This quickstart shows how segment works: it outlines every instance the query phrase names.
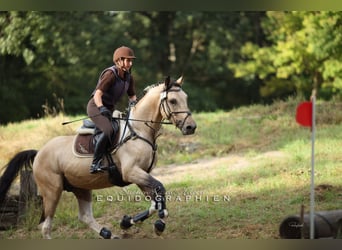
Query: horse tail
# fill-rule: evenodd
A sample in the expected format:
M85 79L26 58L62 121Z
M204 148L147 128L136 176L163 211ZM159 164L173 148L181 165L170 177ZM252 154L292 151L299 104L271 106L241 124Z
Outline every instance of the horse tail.
M5 170L3 174L0 178L0 204L3 202L10 187L13 181L18 175L19 172L24 166L26 170L27 169L31 168L31 166L38 151L36 150L28 150L17 153L9 162L4 167Z

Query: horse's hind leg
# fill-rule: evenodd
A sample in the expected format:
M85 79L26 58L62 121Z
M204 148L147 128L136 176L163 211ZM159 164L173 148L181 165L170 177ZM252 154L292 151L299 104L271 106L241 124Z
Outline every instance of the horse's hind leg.
M56 209L58 203L62 192L62 187L61 189L58 185L54 187L47 187L43 189L40 191L43 198L43 202L44 210L42 218L44 221L42 225L42 234L45 239L51 239L51 234L52 222Z
M99 225L97 221L95 220L93 216L92 205L92 199L91 190L82 189L74 188L72 191L75 195L77 197L79 208L79 212L78 216L79 220L85 223L92 229L98 233L101 236L106 239L114 238L118 238L118 236L112 236L111 232L106 228Z

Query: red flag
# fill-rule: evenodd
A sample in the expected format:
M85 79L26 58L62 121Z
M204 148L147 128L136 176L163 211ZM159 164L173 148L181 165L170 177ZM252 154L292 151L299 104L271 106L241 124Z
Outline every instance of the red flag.
M296 120L300 125L308 127L312 127L312 102L308 101L306 101L301 103L297 106L296 115Z

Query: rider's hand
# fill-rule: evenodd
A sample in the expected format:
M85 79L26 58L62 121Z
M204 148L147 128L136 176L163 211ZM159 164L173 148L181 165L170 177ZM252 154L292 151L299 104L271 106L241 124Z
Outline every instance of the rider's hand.
M107 107L103 106L99 107L99 110L101 114L102 115L108 118L109 119L113 118L112 117L112 113Z
M132 100L132 102L130 99L129 103L129 107L134 107L136 105L137 101L136 100Z

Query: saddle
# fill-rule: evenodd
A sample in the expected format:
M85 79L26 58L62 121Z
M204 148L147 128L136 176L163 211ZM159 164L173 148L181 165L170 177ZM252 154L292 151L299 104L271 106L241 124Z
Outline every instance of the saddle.
M101 132L95 125L91 120L84 120L82 126L76 130L77 134L75 136L73 145L72 149L73 153L76 157L89 157L87 158L93 157L94 152L96 143ZM109 174L109 180L112 184L123 187L124 186L131 184L122 180L122 175L116 166L110 154L106 155L109 164L107 169ZM116 133L115 138L112 138L112 147L107 151L112 153L117 147L120 133L120 124L117 119L112 119L113 126L115 126L118 128ZM114 111L113 116L115 118L122 118L123 114L118 111Z
M77 129L73 144L73 154L77 157L81 157L81 158L85 157L89 158L93 157L94 152L96 143L101 132L95 125L91 120L84 120L82 126ZM114 139L113 137L111 145L114 145L109 150L110 152L114 150L118 142L120 131L120 124L117 119L112 120L113 125L118 127L118 130ZM122 117L122 113L118 111L114 111L113 118L120 118Z

